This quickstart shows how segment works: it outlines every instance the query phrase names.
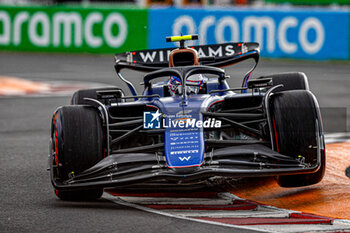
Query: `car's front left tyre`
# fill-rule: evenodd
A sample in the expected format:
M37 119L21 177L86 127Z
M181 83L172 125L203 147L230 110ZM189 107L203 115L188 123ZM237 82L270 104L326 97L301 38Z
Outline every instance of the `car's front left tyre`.
M51 158L52 166L51 173L53 173L51 177L58 182L62 182L78 174L94 165L104 158L104 147L102 121L97 109L90 106L76 105L74 106L64 106L57 109L52 118L51 137ZM70 200L74 201L81 200L94 200L101 197L103 190L101 189L91 189L87 190L61 191L55 190L55 194L62 200Z
M292 90L280 92L272 96L272 105L271 103L274 140L274 149L278 152L296 159L300 158L304 158L306 164L315 164L320 156L319 168L316 172L307 174L277 176L277 183L282 187L298 187L316 184L321 181L325 173L326 163L324 141L321 118L317 102L311 92L304 90Z

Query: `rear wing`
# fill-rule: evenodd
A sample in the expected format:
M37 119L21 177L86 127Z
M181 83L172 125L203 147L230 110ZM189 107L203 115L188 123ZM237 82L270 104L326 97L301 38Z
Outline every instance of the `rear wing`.
M231 65L250 58L254 58L257 64L259 57L259 43L225 43L223 44L204 45L194 46L189 46L198 52L199 60L200 64L203 65L218 67L223 67ZM164 49L155 49L135 51L127 52L114 55L116 60L115 68L117 72L125 68L145 72L155 71L169 66L168 58L171 51L178 48L168 48Z

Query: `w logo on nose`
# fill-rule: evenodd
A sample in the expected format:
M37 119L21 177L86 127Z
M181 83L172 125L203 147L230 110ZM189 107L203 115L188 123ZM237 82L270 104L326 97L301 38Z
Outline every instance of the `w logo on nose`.
M185 161L183 160L190 161L188 160L192 157L190 156L186 157L178 157L181 161Z

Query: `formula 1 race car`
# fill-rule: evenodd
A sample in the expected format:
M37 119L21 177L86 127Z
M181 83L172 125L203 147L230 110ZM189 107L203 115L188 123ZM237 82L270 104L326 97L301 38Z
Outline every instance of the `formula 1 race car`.
M185 47L186 40L198 39L196 35L167 37L168 42L179 42L181 47L173 49L158 49L128 52L116 55L115 69L119 78L126 83L132 95L126 96L124 91L117 87L80 90L73 94L70 106L59 107L53 114L50 145L49 166L52 184L58 197L65 200L94 199L101 197L104 188L136 188L155 187L164 189L178 187L193 190L214 178L275 176L279 185L283 187L295 187L315 184L322 180L325 170L325 147L321 116L316 98L310 91L306 75L302 73L281 73L250 79L259 59L259 45L255 43L231 43ZM254 60L254 67L244 76L242 87L232 88L226 83L229 77L221 67L229 66L248 59ZM144 91L139 95L133 84L123 77L121 72L124 68L147 73L143 78Z

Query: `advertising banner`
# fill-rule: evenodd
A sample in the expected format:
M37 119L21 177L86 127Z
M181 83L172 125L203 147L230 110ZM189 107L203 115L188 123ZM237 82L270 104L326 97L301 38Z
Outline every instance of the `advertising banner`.
M168 48L178 45L174 43L165 43L165 36L185 34L199 34L199 40L192 43L196 45L239 42L260 42L262 57L307 59L318 60L349 60L350 47L349 26L349 10L331 10L327 9L309 10L312 8L283 10L269 10L249 8L216 8L186 9L166 8L152 9L104 7L88 7L76 6L30 7L0 6L0 50L29 51L86 53L105 53L110 54L145 49Z
M283 4L287 3L295 5L318 5L316 6L325 5L339 4L344 5L349 5L349 0L265 0L266 3L272 3Z
M199 40L192 44L211 44L233 42L259 42L261 49L261 55L265 57L276 57L310 59L319 60L338 59L342 60L349 59L349 12L337 10L322 10L308 11L304 9L296 10L281 10L227 9L154 9L149 11L149 32L148 43L150 48L173 47L175 43L166 43L164 38L169 35L192 34L199 34Z
M63 7L10 7L0 6L0 49L10 50L31 51L66 52L112 53L122 52L131 48L136 49L147 49L147 29L148 23L147 10L143 9L103 8Z

